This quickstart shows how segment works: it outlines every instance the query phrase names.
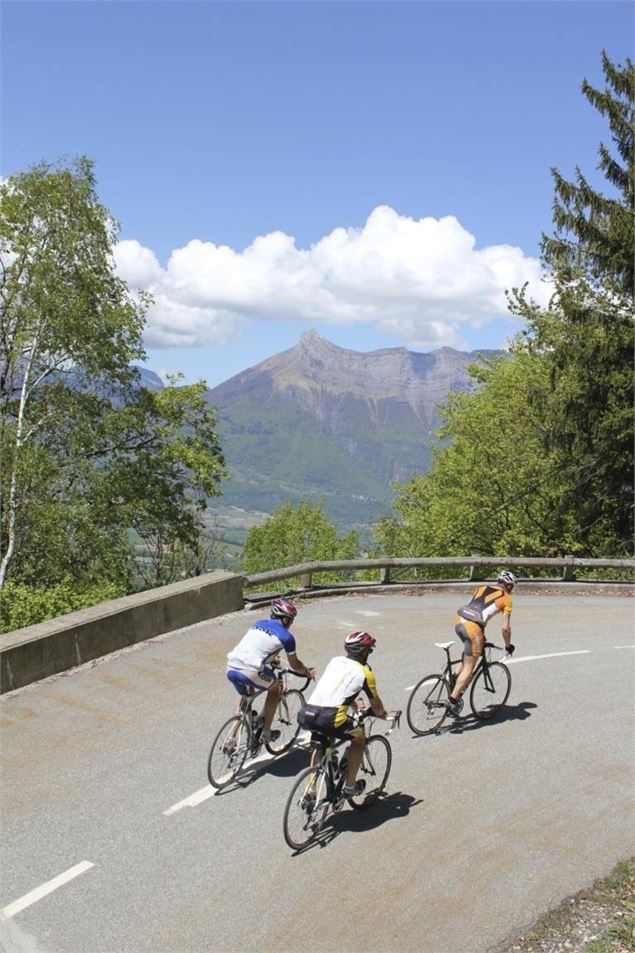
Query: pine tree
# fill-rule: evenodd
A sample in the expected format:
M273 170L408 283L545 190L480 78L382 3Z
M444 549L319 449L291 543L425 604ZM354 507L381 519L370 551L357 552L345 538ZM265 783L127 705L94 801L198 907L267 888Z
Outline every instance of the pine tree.
M526 346L532 353L539 354L548 366L549 389L545 413L545 451L559 456L565 490L558 505L574 516L579 547L588 554L619 555L632 552L633 526L633 214L634 178L633 164L634 72L632 61L617 67L604 52L602 58L607 87L601 92L584 80L581 90L592 105L608 119L616 156L601 142L598 168L603 172L609 194L594 189L578 167L574 182L569 182L554 168L554 236L543 236L542 247L544 262L551 270L555 291L549 308L542 310L518 293L511 308L527 320Z
M561 280L571 281L583 273L591 283L622 294L632 302L634 281L633 248L634 164L633 140L634 114L634 65L629 58L623 67L614 65L604 51L602 61L607 87L602 92L583 80L582 91L590 103L608 120L616 155L602 142L599 147L599 168L614 191L614 195L605 195L593 189L580 169L576 167L575 182L568 182L555 167L552 171L555 187L553 215L556 232L553 237L543 236L542 249L545 262L559 273Z

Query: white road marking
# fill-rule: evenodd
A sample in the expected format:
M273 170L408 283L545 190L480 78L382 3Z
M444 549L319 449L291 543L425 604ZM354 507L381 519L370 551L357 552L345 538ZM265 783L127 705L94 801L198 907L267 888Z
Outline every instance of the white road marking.
M214 796L218 793L218 790L209 785L198 790L189 796L162 812L163 816L169 816L186 807L195 807ZM273 761L276 756L270 754L268 751L264 750L261 754L246 763L243 770L248 770L253 766L264 761L269 760ZM296 742L296 747L302 749L308 749L308 743L299 740L304 733L300 733ZM305 737L310 738L310 733L307 732Z
M578 650L576 651L553 653L543 655L527 656L523 657L502 659L503 664L507 664L508 665L523 662L549 658L585 654L590 654L590 650Z
M358 610L356 614L368 617L375 617L380 615L381 614L377 611L365 610Z
M216 794L216 789L212 788L210 784L198 790L188 797L162 812L166 817L186 807L193 807L212 797Z
M628 648L635 649L635 645L621 645L619 646L614 646L614 649L621 649Z
M576 651L553 653L541 655L519 657L513 658L504 658L500 659L501 663L507 665L523 662L543 659L548 658L585 654L589 654L591 650L576 650ZM416 686L412 685L405 688L404 691L411 691ZM618 646L614 648L635 648L635 646Z
M83 861L61 874L31 891L12 903L4 907L0 912L0 921L7 920L49 894L94 866L91 862Z

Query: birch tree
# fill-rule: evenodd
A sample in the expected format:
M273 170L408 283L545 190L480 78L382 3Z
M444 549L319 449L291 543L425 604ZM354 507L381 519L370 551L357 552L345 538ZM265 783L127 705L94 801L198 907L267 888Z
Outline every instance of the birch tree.
M123 383L130 374L129 363L143 354L141 335L144 322L145 301L133 299L124 283L115 274L111 251L118 232L117 224L97 198L92 164L82 157L70 166L42 164L12 177L0 186L0 446L2 457L0 588L14 557L21 519L25 519L30 504L27 475L30 446L54 432L63 384L72 381L73 386L91 392Z

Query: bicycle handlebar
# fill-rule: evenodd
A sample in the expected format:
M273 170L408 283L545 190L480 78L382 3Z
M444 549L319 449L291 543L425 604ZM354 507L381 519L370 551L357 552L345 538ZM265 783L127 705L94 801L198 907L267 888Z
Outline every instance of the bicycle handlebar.
M297 672L290 668L283 667L280 665L272 665L272 667L280 679L285 674L291 674L298 678L304 678L306 682L298 689L301 693L307 688L312 680L311 678L303 673Z
M388 736L397 727L399 727L400 719L402 712L401 710L396 710L387 714L387 719L381 719L393 722L391 726L386 733ZM370 718L374 719L378 717L374 713L371 707L369 707L359 711L357 718L357 723L362 724L366 719Z

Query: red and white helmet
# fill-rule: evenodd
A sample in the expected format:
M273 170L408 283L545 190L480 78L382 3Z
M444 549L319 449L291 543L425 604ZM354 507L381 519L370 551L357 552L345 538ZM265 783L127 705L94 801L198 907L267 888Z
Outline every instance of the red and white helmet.
M279 598L272 600L270 616L273 619L285 619L293 620L296 616L298 611L296 605L290 600Z
M373 650L377 640L371 636L368 632L362 631L358 631L350 634L345 640L344 647L347 654L354 657L370 654Z

